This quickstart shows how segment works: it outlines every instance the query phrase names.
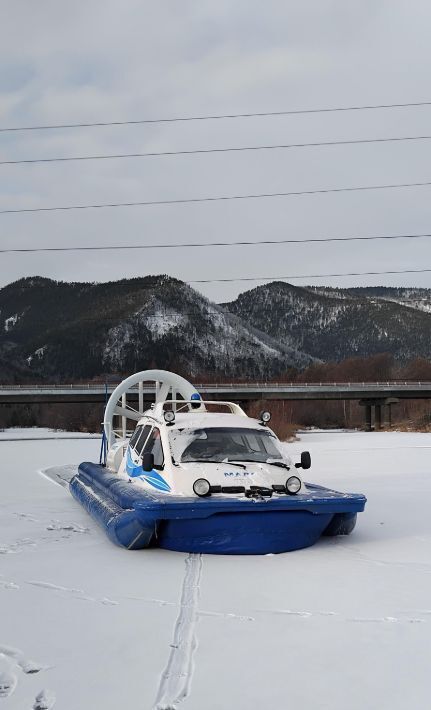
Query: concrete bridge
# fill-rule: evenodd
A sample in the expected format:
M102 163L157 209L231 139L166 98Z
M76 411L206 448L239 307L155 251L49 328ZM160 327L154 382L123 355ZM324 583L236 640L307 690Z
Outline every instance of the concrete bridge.
M388 381L384 382L310 383L289 383L267 382L218 384L202 383L194 383L204 399L221 400L230 400L245 404L250 401L262 400L311 401L355 400L364 406L367 427L379 429L386 412L390 421L391 406L403 399L431 399L431 382ZM33 403L103 403L119 382L105 384L101 383L42 385L0 385L0 404ZM154 387L144 387L141 395L145 401L154 401ZM138 387L131 389L128 395L128 402L138 401Z

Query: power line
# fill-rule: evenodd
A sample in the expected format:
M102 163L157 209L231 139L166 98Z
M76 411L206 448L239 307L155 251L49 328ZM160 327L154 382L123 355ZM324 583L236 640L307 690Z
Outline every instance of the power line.
M168 151L136 153L77 156L56 157L29 159L7 160L0 161L0 165L13 165L87 161L142 158L183 156L237 152L249 152L307 148L314 147L327 147L351 145L374 144L382 143L423 141L431 139L431 135L422 135L420 136L409 136L363 139L341 140L269 145L214 148Z
M0 210L0 214L12 214L78 210L112 208L123 208L139 206L159 206L183 204L204 203L224 201L243 200L282 197L290 197L321 194L340 193L416 187L431 186L431 181L424 182L404 183L349 187L284 192L218 196L209 197L163 200L157 200L117 203L109 203L78 205L57 206L30 208L8 209Z
M134 125L198 121L227 119L256 118L311 114L357 111L414 107L425 107L431 105L431 101L416 102L347 106L304 109L295 109L283 111L273 111L240 113L205 115L201 116L193 115L165 118L112 121L85 122L61 124L39 125L0 128L0 132L11 132L66 129Z
M94 251L140 250L153 249L201 248L216 247L250 246L269 245L300 244L338 242L365 241L427 238L431 237L431 233L415 233L413 234L383 235L366 236L310 238L302 239L265 240L249 241L184 243L162 244L158 243L133 245L112 245L90 246L56 247L42 247L12 248L0 249L0 253L23 253L46 252Z
M418 273L431 273L431 268L429 269L395 270L358 272L339 273L319 274L292 275L282 276L260 277L221 278L215 279L206 279L187 281L184 283L193 284L239 282L262 281L278 281L302 279L330 278L334 277L355 276L399 274Z

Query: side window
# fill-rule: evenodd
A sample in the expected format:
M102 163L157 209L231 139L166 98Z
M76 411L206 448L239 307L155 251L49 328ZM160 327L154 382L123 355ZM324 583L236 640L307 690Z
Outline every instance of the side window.
M155 469L162 469L164 465L164 457L162 444L161 440L160 431L158 428L154 427L143 449L142 454L147 453L153 453L154 457L154 465Z
M135 448L135 445L142 431L142 426L137 426L135 430L130 439L129 444L132 448Z
M136 453L140 456L143 448L148 436L151 429L151 425L145 425L142 429L139 438L135 443L134 448Z

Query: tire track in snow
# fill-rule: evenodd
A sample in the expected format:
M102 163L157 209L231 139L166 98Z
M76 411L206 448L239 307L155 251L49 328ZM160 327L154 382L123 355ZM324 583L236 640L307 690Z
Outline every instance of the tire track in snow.
M83 589L70 588L44 581L39 581L31 580L25 582L26 584L58 593L64 593L67 595L72 595L73 599L99 603L106 605L117 606L119 602L107 597L97 598L87 595Z
M179 614L175 624L171 649L166 667L162 674L153 710L175 710L177 704L184 700L189 694L194 667L193 658L197 644L195 629L199 614L198 605L202 567L202 555L190 553L185 560L186 569L183 582Z
M254 617L237 613L217 611L215 610L200 610L197 613L199 617L203 616L212 617L217 617L229 620L234 620L251 622L256 620ZM162 607L168 606L173 607L179 607L180 604L170 601L161 599L131 596L127 596L126 599L129 600L142 602L148 604L153 604Z
M427 562L415 562L395 560L385 560L372 557L352 546L343 545L343 554L345 552L354 554L359 561L379 567L389 567L405 569L410 572L415 572L427 574L431 574L431 564Z
M362 623L402 623L415 624L424 623L425 619L410 616L405 618L391 616L377 617L372 618L368 617L354 617L346 616L334 611L311 611L282 609L256 609L254 613L266 615L281 615L297 617L303 620L308 620L314 617L325 617L333 619L336 621ZM415 613L419 615L431 614L431 610L426 612L426 611L406 612L400 612L401 614L406 613L410 614Z

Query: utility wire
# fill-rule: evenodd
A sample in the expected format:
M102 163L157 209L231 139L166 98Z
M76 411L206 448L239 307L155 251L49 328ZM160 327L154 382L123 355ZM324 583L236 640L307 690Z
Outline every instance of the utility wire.
M326 278L350 276L380 275L391 274L425 273L431 273L431 269L396 270L357 272L339 273L319 274L292 275L282 276L260 277L221 278L215 279L206 279L187 281L184 283L193 284L218 283L233 282L266 281L281 281L286 280Z
M431 106L431 101L416 102L347 106L304 109L295 109L283 111L250 112L244 113L221 114L198 116L194 115L165 118L112 121L85 122L62 124L38 125L0 128L0 132L10 132L82 128L150 124L229 119L273 117L295 115L327 113L384 109Z
M167 157L208 154L221 154L233 152L249 152L307 148L314 147L327 147L351 145L374 144L382 143L423 141L431 139L431 135L423 135L419 136L409 136L363 139L340 140L269 145L214 148L139 153L74 156L26 159L0 161L0 166L13 165L51 163L85 161L163 157Z
M6 209L0 210L0 214L12 214L79 210L144 206L159 206L183 204L208 203L212 202L255 199L282 197L291 197L309 195L379 190L431 186L431 181L426 181L422 182L403 183L363 186L335 188L271 193L263 193L240 195L233 195L165 200L156 200L116 203L107 203L79 205L54 206L30 208Z
M415 234L382 235L368 236L338 237L332 237L297 239L269 240L197 243L183 243L163 244L157 243L149 244L127 245L114 245L59 247L44 247L10 248L0 249L0 253L23 253L46 252L94 251L138 250L155 249L199 248L218 247L250 246L269 245L300 244L338 242L365 241L427 238L431 237L431 233L419 233Z

